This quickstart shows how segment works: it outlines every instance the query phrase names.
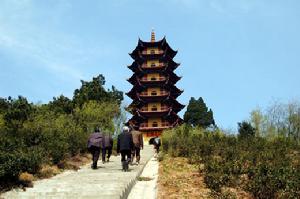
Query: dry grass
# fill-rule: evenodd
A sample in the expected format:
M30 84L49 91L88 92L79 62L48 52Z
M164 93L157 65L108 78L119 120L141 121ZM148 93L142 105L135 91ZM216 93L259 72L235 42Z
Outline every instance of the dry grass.
M210 191L205 185L203 181L203 176L200 175L197 166L188 163L187 158L183 158L179 157L175 158L172 158L166 155L160 163L159 168L158 191L158 198L160 199L171 198L169 199L176 198L186 198L193 199L210 198Z
M34 180L34 176L31 174L27 172L24 172L19 175L19 180L22 186L25 187L33 187L33 185L32 181Z
M61 171L56 165L52 166L48 165L42 165L40 169L37 174L37 177L41 178L39 179L49 178L60 173Z
M138 177L137 180L140 181L149 181L153 180L153 178L147 177Z
M71 157L59 162L57 166L61 169L65 169L78 170L80 167L81 166L86 164L90 162L91 160L91 155L89 154L80 154L82 155L78 155Z
M31 174L27 172L24 172L20 174L19 177L19 181L26 182L32 182L34 180L34 176Z
M165 155L160 162L159 168L158 191L158 199L179 199L183 198L192 199L222 199L226 198L235 199L253 199L252 195L238 188L223 187L220 193L214 192L207 188L204 182L204 174L200 174L198 170L203 170L204 165L202 164L198 166L194 164L190 164L187 158L177 157L176 158Z
M56 175L60 173L64 170L68 169L73 170L78 170L82 165L86 164L91 161L91 157L89 155L85 154L83 155L78 155L71 157L59 162L57 165L42 165L40 169L36 175L39 179L49 178Z

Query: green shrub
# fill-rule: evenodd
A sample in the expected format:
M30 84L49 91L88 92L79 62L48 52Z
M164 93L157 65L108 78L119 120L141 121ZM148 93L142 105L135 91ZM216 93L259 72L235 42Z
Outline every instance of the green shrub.
M202 129L194 129L184 125L177 128L164 132L162 138L162 146L163 152L175 156L181 156L188 157L192 163L199 164L199 168L204 164L204 169L199 169L204 175L204 180L208 187L216 192L220 192L222 187L239 187L249 192L257 198L295 198L299 197L300 177L300 147L296 142L288 138L279 138L270 140L266 138L247 136L240 139L233 135L227 135L219 131L208 132Z

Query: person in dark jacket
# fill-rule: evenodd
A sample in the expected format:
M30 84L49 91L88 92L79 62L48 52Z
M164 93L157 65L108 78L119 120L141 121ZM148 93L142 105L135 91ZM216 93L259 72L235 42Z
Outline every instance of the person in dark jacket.
M88 141L88 149L91 153L93 157L93 159L92 157L93 162L91 166L92 169L97 169L97 163L99 158L100 152L103 147L103 135L100 131L99 128L95 128L95 132L90 135Z
M133 151L132 152L132 163L135 156L136 158L136 163L139 164L140 160L140 150L143 149L143 136L141 132L136 130L138 129L137 128L133 128L135 129L131 131L133 139L134 147Z
M124 171L128 171L128 165L131 160L131 151L132 151L134 147L133 143L132 134L130 133L130 129L126 126L123 127L123 131L122 133L118 135L117 146L117 153L121 153L122 170Z
M161 141L159 137L157 136L156 136L153 141L153 143L155 151L155 155L157 158L159 151L159 149L161 145Z
M113 144L113 140L110 134L109 135L105 135L104 138L104 147L102 151L102 162L105 163L106 155L107 153L107 162L109 162L109 159L112 153Z

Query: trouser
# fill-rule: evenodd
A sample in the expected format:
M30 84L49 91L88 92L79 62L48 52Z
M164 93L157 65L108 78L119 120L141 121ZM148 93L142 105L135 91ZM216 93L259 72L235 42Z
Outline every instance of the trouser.
M159 152L159 147L161 146L157 145L154 145L155 152L158 154Z
M139 162L140 160L140 147L134 147L134 149L132 151L132 162L135 156L136 158L136 162Z
M122 167L123 171L127 171L129 170L128 165L131 160L131 150L121 150L121 157Z
M100 152L100 147L92 146L89 148L90 153L91 151L93 163L92 166L93 168L97 168L97 163L99 158Z
M127 161L131 161L131 150L122 150L121 153L121 162Z
M105 162L106 154L107 152L107 159L109 159L112 153L112 147L106 147L102 149L102 161Z

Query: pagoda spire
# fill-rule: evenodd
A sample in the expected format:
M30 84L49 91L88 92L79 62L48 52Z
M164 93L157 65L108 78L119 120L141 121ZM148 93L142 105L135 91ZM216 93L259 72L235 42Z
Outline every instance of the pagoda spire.
M155 42L155 35L154 28L152 28L151 35L151 42Z

